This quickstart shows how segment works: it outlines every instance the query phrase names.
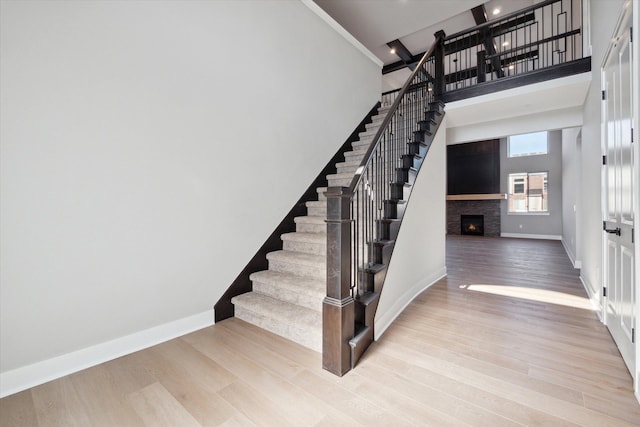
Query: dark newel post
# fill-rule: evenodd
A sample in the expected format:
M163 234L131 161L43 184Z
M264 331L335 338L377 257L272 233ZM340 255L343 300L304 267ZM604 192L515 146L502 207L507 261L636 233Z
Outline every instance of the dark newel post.
M482 50L477 52L477 83L481 83L486 81L486 51Z
M336 375L341 376L351 369L351 352L349 344L349 340L354 337L354 301L350 293L351 270L351 233L350 202L353 194L347 187L329 187L326 193L327 203L327 279L326 296L323 302L323 368Z
M444 52L444 42L445 34L443 30L438 30L434 35L436 38L436 46L434 50L435 60L435 81L434 94L436 99L440 99L442 94L445 92Z

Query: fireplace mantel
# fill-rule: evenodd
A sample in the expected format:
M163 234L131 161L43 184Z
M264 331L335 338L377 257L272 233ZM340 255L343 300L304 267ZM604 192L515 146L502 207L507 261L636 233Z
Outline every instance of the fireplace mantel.
M507 200L507 194L501 194L472 194L450 195L446 195L446 200L451 201L459 201L482 200Z

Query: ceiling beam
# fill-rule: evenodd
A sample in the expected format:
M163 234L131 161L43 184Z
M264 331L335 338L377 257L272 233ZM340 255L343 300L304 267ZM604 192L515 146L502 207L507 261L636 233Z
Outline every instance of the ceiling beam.
M485 23L488 21L485 6L482 4L471 9L476 25L480 25ZM496 54L497 50L495 46L494 39L488 32L482 31L481 32L482 41L485 47L488 56ZM504 77L504 72L500 66L500 60L496 57L491 58L491 64L499 79L500 78Z
M395 54L400 58L403 63L411 69L415 69L415 58L402 42L398 39L392 41L387 43L388 46L395 51Z
M449 55L484 43L484 37L477 33L473 33L468 36L463 38L445 42L445 54ZM506 22L490 26L489 28L494 38L507 33L518 27L535 21L535 15L533 12ZM382 74L387 74L401 69L411 65L413 70L426 51L423 51L413 56L413 61L407 63L402 60L383 66L382 70Z

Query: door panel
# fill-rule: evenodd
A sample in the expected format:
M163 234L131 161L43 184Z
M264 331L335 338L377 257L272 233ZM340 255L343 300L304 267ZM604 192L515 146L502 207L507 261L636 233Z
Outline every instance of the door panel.
M621 325L628 341L632 341L632 332L634 316L634 310L633 303L635 300L633 281L634 273L634 259L633 252L628 248L623 246L620 256L621 260L620 283L621 281L620 309Z
M619 135L620 151L620 171L621 179L620 188L621 204L620 208L621 220L625 225L633 226L634 215L633 210L633 149L631 141L632 115L632 100L631 93L632 73L630 57L630 43L621 43L619 56L620 70L620 90L616 93L619 93L618 118L620 137ZM629 90L622 90L625 86Z
M605 192L603 212L605 233L604 275L606 290L604 319L632 375L635 373L635 350L633 339L635 324L634 264L635 260L635 245L632 238L634 217L633 206L633 194L636 177L634 177L634 160L631 139L632 115L632 91L631 68L632 61L629 38L629 28L619 37L609 53L603 71L603 85L605 89L604 116L604 150L607 160L603 176L605 180L603 184Z

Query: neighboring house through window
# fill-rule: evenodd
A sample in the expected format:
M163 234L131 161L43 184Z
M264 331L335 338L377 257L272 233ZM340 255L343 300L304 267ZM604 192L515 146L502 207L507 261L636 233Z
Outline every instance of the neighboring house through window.
M509 174L508 213L533 213L548 212L547 201L548 200L547 193L548 172L540 172L524 173L513 173ZM508 155L509 158L529 156L543 155L548 153L548 133L545 131L532 133L510 136L507 143Z
M536 172L532 173L517 173L509 174L509 192L508 196L509 202L509 213L535 213L548 211L547 203L548 199L547 185L548 179L548 172Z

